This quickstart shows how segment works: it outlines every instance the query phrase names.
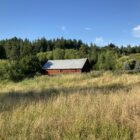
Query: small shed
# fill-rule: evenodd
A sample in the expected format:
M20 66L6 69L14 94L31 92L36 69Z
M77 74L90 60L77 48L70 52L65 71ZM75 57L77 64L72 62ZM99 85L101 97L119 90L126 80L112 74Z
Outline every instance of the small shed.
M57 60L49 60L43 65L42 69L44 74L50 75L54 75L62 73L75 73L90 72L90 68L91 68L89 61L87 58L82 58L84 59L73 59Z

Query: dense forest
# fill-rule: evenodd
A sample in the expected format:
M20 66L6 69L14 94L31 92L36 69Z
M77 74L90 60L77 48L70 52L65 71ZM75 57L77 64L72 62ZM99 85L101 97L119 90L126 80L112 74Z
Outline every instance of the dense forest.
M126 47L123 46L119 47L112 43L102 47L95 45L97 44L93 44L87 45L89 44L84 43L80 40L73 39L66 39L62 38L58 39L48 40L45 38L43 38L32 41L25 39L24 40L20 38L14 37L14 38L2 40L0 42L0 79L11 79L16 80L21 79L27 76L31 76L37 73L41 73L41 66L49 59L67 59L84 58L88 58L90 61L93 70L134 70L139 71L140 67L140 46L131 46L129 45Z

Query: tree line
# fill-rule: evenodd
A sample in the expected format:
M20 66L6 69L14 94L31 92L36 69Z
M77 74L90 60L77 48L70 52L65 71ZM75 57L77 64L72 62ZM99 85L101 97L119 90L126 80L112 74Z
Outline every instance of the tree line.
M94 70L131 70L135 69L139 70L140 69L139 58L135 59L129 58L128 56L132 54L136 54L140 53L140 46L133 46L129 45L126 47L123 46L119 47L117 45L113 44L112 43L102 47L98 46L95 44L90 44L90 45L85 43L80 40L73 39L66 39L62 38L58 39L48 40L45 38L43 38L32 41L25 39L24 40L20 38L15 37L10 39L0 40L0 59L2 60L6 60L8 64L7 65L3 64L0 64L1 68L0 72L0 76L5 75L2 73L4 70L9 72L7 72L7 77L10 77L12 79L16 79L15 77L19 78L19 77L23 78L27 75L31 75L37 72L41 73L41 66L49 59L69 59L84 58L88 58L90 61L91 65Z

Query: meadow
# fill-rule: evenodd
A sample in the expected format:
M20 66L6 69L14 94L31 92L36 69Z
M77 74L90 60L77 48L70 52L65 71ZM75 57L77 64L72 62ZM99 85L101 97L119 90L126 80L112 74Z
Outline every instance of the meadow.
M20 82L15 83L8 81L1 81L0 84L0 139L3 140L139 140L140 138L140 74L114 74L111 72L106 72L102 73L98 72L92 72L85 74L73 74L53 76L39 76L32 79L26 79Z

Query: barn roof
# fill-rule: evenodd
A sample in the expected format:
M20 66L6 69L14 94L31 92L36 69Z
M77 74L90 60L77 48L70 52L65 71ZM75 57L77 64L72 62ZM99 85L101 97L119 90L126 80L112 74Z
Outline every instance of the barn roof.
M82 58L84 59L72 59L58 60L48 60L44 65L42 68L43 69L82 69L85 64L87 60L87 58Z

